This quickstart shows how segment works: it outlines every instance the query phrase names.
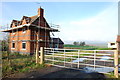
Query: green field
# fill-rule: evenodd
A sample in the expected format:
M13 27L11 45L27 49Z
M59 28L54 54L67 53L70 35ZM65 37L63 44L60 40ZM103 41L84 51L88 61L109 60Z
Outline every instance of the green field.
M64 47L65 48L75 49L88 50L111 50L111 48L104 48L96 46L82 46L69 44L65 44Z

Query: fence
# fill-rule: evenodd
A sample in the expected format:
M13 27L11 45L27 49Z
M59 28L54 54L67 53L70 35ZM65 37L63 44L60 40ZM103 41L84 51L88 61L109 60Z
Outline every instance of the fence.
M81 70L82 69L86 69L96 71L102 73L108 73L114 71L114 74L117 78L118 76L118 52L115 50L87 50L71 49L66 49L50 48L41 48L41 52L40 50L41 54L42 52L41 57L44 55L42 54L46 54L44 56L44 58L41 58L42 64L44 60L45 64L47 64L60 67L75 69Z

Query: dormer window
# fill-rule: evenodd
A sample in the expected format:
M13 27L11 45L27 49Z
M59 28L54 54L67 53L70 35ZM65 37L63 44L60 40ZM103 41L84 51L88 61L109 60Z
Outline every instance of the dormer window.
M17 23L15 23L15 26L17 26Z
M14 22L14 26L17 26L17 22Z
M17 22L17 26L19 26L20 22Z
M29 23L29 18L26 18L26 23Z
M23 33L26 33L26 28L23 28L22 32L23 30Z

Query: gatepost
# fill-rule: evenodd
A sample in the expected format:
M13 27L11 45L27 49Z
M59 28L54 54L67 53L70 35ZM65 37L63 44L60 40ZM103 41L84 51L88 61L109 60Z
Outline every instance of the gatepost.
M40 47L40 58L39 56L40 60L40 64L43 64L44 62L44 47Z
M117 79L118 77L118 51L116 50L114 54L114 75Z

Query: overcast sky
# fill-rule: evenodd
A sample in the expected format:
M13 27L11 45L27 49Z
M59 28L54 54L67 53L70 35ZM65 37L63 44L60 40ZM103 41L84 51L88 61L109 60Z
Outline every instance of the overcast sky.
M118 13L117 9L118 3L116 2L41 2L40 4L45 11L45 17L49 24L50 23L60 25L60 30L59 34L56 34L56 37L60 37L63 41L67 42L68 41L109 41L107 42L115 41L118 33ZM39 4L37 4L34 2L6 2L2 3L2 22L0 22L2 25L3 26L7 26L5 25L10 24L13 19L20 20L21 20L22 16L33 16L37 14L37 10L39 6ZM0 39L2 39L3 35L0 34Z

